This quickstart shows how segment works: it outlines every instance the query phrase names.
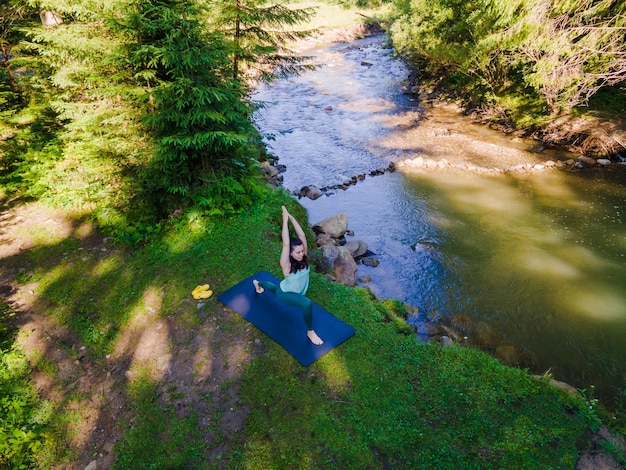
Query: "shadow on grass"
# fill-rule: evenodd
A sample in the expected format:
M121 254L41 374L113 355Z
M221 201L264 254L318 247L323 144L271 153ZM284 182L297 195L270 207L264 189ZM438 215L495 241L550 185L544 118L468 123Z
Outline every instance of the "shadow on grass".
M247 412L238 397L238 381L243 365L266 346L253 343L259 336L247 323L221 306L214 297L200 303L191 298L191 292L197 284L210 283L217 294L231 286L242 269L240 258L243 250L224 246L218 258L211 254L211 245L197 240L164 241L151 247L134 249L115 247L81 219L55 219L41 212L39 223L33 223L34 211L25 216L20 205L5 209L0 227L1 243L4 249L0 264L2 271L2 297L16 310L11 322L17 334L8 339L24 350L33 369L32 380L43 398L53 401L56 411L46 451L37 456L48 464L68 460L86 466L92 459L107 467L113 465L116 445L125 457L118 462L118 467L131 460L139 469L141 464L192 465L198 469L221 458L234 436L242 430Z

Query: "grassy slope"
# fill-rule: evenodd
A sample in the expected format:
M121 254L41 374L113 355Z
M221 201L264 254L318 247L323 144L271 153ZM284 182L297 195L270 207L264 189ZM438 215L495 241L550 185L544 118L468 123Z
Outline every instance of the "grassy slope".
M117 468L382 468L573 468L577 456L576 441L586 433L587 422L569 409L571 404L557 389L531 378L526 372L505 367L484 353L455 346L443 348L435 344L420 344L395 322L394 303L380 303L363 288L349 288L330 282L321 274L313 274L310 295L314 300L356 328L357 335L306 369L271 341L247 325L240 317L225 310L213 296L200 314L195 302L189 302L192 287L209 281L217 294L261 268L278 273L280 205L285 202L302 218L304 209L280 192L238 217L221 223L181 219L161 239L139 250L100 252L96 258L79 249L78 229L69 237L52 242L42 233L39 245L18 255L20 259L7 260L33 269L15 278L15 287L31 285L37 298L33 308L67 327L95 366L110 363L121 342L128 341L127 326L144 318L150 292L163 299L154 322L167 321L172 356L191 349L195 357L211 356L213 350L223 347L223 360L238 361L236 371L217 385L235 393L235 397L205 388L210 376L195 368L191 387L182 391L174 381L151 376L153 367L135 368L136 374L123 379L105 395L125 397L121 407L130 410L115 424L121 436L115 447ZM85 401L97 378L82 393L73 386L88 377L85 364L71 380L64 376L64 366L55 366L52 351L64 347L59 337L50 347L50 357L30 358L35 370L64 386L56 398L55 415L48 424L47 443L38 458L48 467L63 461L90 461L89 446L60 445L76 439L76 430L91 414ZM244 425L234 433L223 429L224 418L234 408L244 411ZM221 333L199 347L193 339L217 317ZM241 342L249 354L235 358L228 350ZM138 357L138 343L129 349L129 357Z

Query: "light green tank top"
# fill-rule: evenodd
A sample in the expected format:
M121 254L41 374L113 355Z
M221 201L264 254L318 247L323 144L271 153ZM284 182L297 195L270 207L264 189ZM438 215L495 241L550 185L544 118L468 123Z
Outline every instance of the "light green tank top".
M308 268L291 273L280 282L280 287L283 292L294 292L305 296L309 283L309 279L310 267L306 267Z

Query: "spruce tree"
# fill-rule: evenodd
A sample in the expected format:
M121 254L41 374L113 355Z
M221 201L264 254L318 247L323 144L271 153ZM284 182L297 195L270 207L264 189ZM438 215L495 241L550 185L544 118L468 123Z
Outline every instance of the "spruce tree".
M315 13L315 8L290 8L286 2L274 3L263 0L210 0L212 22L229 40L232 53L233 79L239 79L242 74L268 80L278 76L300 73L311 68L306 62L308 58L299 56L287 47L289 42L310 35L311 31L298 30L294 27L306 21Z
M254 179L258 171L251 142L257 138L257 133L249 119L252 109L247 101L244 87L236 80L231 80L228 47L221 34L210 31L202 20L203 12L195 2L176 0L140 0L131 3L130 8L122 12L122 20L116 22L116 27L125 33L127 41L119 53L119 63L130 69L144 90L148 111L145 121L156 143L156 153L143 170L145 188L161 203L170 202L179 203L187 197L210 212L221 213L237 210L251 202L255 186Z

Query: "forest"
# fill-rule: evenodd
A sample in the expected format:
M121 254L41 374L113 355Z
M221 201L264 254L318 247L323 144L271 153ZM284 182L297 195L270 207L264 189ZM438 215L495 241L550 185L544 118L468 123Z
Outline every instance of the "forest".
M312 23L318 11L327 8L361 13L362 20L383 25L396 52L412 65L421 87L479 110L490 120L533 136L558 117L588 114L618 121L626 110L626 1L612 0L358 0L318 3L237 0L2 0L0 4L0 203L6 209L39 202L68 216L74 227L91 226L115 247L80 268L79 236L62 239L35 234L35 249L2 261L0 305L0 468L83 468L107 454L116 456L101 468L469 468L573 468L582 452L607 453L623 465L626 459L618 440L590 438L607 422L619 437L626 433L624 399L609 411L600 408L590 389L570 396L520 370L508 368L479 351L418 345L407 332L399 302L376 300L363 289L343 289L316 275L317 299L352 324L358 324L358 340L346 345L345 357L333 356L308 370L291 363L276 346L250 353L259 341L242 321L230 318L214 303L202 317L184 302L189 278L204 279L221 288L271 263L275 254L263 252L263 241L274 237L275 216L268 207L285 204L304 217L303 209L285 193L267 185L261 163L270 158L252 117L260 105L249 97L256 83L311 70L308 58L293 51L290 45L326 26ZM215 354L224 356L223 382L216 388L192 389L160 382L144 370L122 370L125 358L119 360L118 382L97 381L98 390L78 389L49 352L33 357L22 351L18 306L10 297L35 283L33 309L65 328L72 339L59 344L84 372L83 358L98 371L105 371L120 342L155 289L164 290L149 308L161 311L173 331L200 329L204 320L214 318ZM104 420L89 421L90 407L117 389L126 398L113 415L114 443L99 441L96 431ZM31 376L38 374L57 384L64 393L43 397ZM240 341L239 361L252 360L250 367L235 377L231 348ZM229 428L222 418L231 410L246 414L245 424ZM192 348L193 339L172 333L169 347ZM244 248L236 254L226 244L234 239ZM197 369L183 379L200 385ZM625 150L618 146L608 150L615 159ZM363 341L377 346L362 353ZM87 423L94 428L81 441ZM198 410L213 416L203 420Z
M307 34L304 23L316 10L310 6L254 2L177 2L19 1L3 1L0 18L2 131L0 175L6 197L18 193L33 197L45 197L62 206L89 208L102 228L122 237L138 239L173 212L191 207L209 215L235 213L253 202L259 191L258 161L265 158L261 139L250 118L255 106L248 94L252 82L308 69L305 59L289 51L289 42ZM387 7L375 18L388 27L395 49L414 64L422 81L456 94L493 116L520 129L535 130L559 115L592 110L618 116L624 112L626 63L624 2L611 0L559 1L538 0L396 1L390 4L354 5Z

